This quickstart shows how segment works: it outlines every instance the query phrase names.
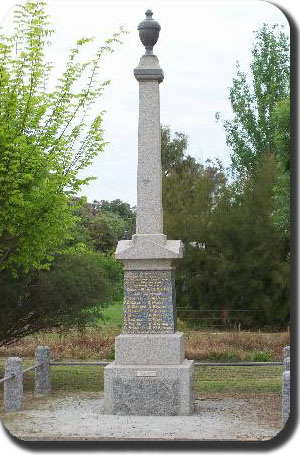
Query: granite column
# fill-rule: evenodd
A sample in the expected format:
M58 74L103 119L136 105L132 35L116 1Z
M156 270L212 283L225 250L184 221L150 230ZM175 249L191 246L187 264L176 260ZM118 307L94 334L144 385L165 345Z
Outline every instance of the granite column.
M149 9L146 13L146 19L139 24L140 39L146 48L146 53L142 56L134 74L139 84L138 166L137 175L137 220L136 233L131 240L119 241L116 251L116 258L122 261L124 266L124 313L122 334L116 338L116 357L114 362L105 368L105 400L107 412L115 414L155 415L187 415L192 413L193 409L192 383L193 379L193 362L184 358L184 334L176 331L175 272L175 260L184 256L181 240L168 240L163 231L162 186L160 131L160 110L159 85L163 80L164 76L157 57L153 54L152 49L158 38L160 27L158 23L152 19L152 13Z

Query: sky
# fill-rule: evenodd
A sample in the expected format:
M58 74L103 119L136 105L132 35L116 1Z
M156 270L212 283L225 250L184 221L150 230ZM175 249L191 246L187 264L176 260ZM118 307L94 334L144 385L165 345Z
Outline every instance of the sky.
M104 151L83 174L97 177L82 192L90 201L119 199L136 205L136 173L138 153L137 141L138 121L138 83L132 74L145 50L139 39L137 25L145 16L145 11L151 7L154 17L161 25L160 37L154 49L166 77L160 85L161 107L161 124L170 126L172 131L184 132L189 138L188 153L203 162L207 159L219 158L227 167L230 163L230 151L226 145L224 129L215 121L215 113L219 111L224 118L231 118L231 109L228 99L229 89L236 72L236 60L240 62L242 70L249 71L254 33L263 23L282 24L289 34L288 21L280 9L270 3L257 0L242 1L212 0L146 0L131 1L103 0L49 0L47 8L51 23L56 32L47 58L54 63L53 77L57 77L62 73L68 52L80 37L95 36L95 46L99 45L122 25L129 33L123 37L123 44L117 46L115 53L105 56L98 80L111 79L111 83L95 106L94 113L105 110L103 125L105 132L104 140L109 142ZM15 0L2 0L0 4L0 22L5 31L9 29Z

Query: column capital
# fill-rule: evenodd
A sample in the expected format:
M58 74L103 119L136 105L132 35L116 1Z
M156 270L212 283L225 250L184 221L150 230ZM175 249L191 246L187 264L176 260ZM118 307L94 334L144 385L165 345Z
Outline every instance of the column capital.
M134 70L134 74L135 78L139 81L146 81L148 80L153 81L157 80L159 83L163 81L164 77L163 70L160 68L159 61L156 55L150 54L146 54L142 56L138 65Z
M178 259L183 257L183 243L179 240L167 240L165 235L165 242L157 242L156 236L146 235L134 235L132 240L120 240L118 243L115 254L116 259L125 260L150 259L154 260L165 259ZM154 239L150 238L154 236Z
M164 77L163 70L161 69L138 69L138 68L134 70L134 75L136 79L140 82L141 81L153 81L157 80L159 83L163 81Z

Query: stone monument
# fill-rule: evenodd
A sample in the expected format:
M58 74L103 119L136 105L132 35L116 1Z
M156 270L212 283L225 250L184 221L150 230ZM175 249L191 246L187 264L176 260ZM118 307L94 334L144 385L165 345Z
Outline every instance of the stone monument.
M163 81L164 75L157 57L153 53L153 47L157 42L161 26L152 17L152 11L146 10L146 19L138 25L140 38L146 50L134 72L135 77L139 83L138 165L137 174L137 214L136 233L131 240L119 241L115 255L124 264L124 293L123 326L122 334L115 338L115 361L107 366L104 371L105 406L107 413L129 415L190 415L193 411L193 361L184 358L184 334L176 330L175 281L175 270L174 261L184 256L181 240L167 240L163 231L161 149L159 84Z

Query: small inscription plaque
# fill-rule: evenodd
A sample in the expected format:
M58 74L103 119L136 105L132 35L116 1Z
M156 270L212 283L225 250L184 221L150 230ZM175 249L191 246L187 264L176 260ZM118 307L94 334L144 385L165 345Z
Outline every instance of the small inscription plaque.
M144 370L140 370L142 371L137 371L137 374L135 374L139 377L155 377L157 374L157 372L152 370L153 371L149 370L151 371Z

